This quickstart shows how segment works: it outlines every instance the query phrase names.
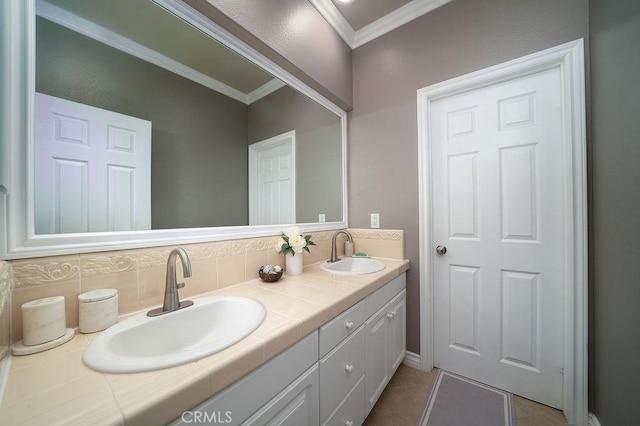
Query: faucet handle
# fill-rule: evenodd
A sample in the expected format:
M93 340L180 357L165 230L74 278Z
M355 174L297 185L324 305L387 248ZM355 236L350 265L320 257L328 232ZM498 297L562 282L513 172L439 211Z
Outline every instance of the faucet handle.
M176 289L180 289L185 287L185 283L183 282L179 283L176 283Z

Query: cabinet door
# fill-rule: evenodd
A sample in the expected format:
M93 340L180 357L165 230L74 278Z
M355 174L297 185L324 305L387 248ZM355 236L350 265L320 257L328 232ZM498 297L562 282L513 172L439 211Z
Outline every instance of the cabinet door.
M307 425L311 426L315 425L319 425L319 382L318 365L316 364L269 402L244 423L244 425L285 425L294 426Z
M390 371L389 375L391 378L405 357L406 349L406 291L404 290L392 299L387 310L387 315L389 327L389 333Z
M365 400L367 416L389 380L389 353L388 349L389 343L389 328L387 325L387 304L365 322L366 340L366 367L365 380L366 402Z

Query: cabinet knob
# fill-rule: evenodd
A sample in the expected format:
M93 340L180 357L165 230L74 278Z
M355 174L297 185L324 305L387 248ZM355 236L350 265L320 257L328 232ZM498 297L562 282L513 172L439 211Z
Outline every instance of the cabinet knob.
M346 330L351 331L353 329L354 323L351 321L347 321L346 323L345 321L345 326Z
M388 318L391 319L393 318L393 314L392 312L388 312L387 315Z
M354 367L352 366L354 365L348 364L345 366L345 370L347 373L351 373L352 372Z
M353 421L349 421L351 420L345 422L345 426L352 426L354 425Z

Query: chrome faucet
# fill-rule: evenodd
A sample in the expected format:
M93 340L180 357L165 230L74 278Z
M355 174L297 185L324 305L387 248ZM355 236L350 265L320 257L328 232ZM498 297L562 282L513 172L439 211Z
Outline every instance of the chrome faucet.
M348 237L347 238L350 243L354 243L351 235L348 231L344 230L339 230L334 233L334 234L332 238L332 241L331 258L326 262L333 263L341 260L338 256L336 244L338 234L344 234Z
M175 248L170 252L167 263L166 281L165 288L164 301L163 306L152 310L147 313L147 316L153 317L171 312L193 305L193 302L189 300L181 302L179 300L178 289L183 288L185 283L177 283L176 270L177 257L180 257L183 268L183 276L187 278L192 276L191 266L189 258L185 250L181 248Z

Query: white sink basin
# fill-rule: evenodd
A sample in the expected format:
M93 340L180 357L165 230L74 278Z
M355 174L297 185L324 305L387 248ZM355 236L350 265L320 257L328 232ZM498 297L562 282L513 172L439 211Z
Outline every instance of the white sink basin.
M148 317L145 312L137 314L111 327L95 337L84 352L83 359L86 365L98 371L113 373L129 373L161 369L182 364L199 359L225 349L246 337L258 327L264 319L266 312L262 304L252 299L239 297L207 297L195 299L192 306L156 317Z
M368 258L346 258L333 263L326 262L321 264L321 269L334 274L349 275L356 275L374 273L385 269L385 265L381 262L377 260Z

